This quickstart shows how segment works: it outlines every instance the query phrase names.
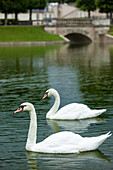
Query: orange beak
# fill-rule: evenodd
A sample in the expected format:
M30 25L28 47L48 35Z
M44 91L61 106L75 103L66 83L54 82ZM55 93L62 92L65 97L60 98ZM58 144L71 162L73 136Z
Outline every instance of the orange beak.
M20 107L13 113L15 113L19 112L23 110L22 107Z
M46 98L47 96L46 92L44 96L42 99L42 100Z

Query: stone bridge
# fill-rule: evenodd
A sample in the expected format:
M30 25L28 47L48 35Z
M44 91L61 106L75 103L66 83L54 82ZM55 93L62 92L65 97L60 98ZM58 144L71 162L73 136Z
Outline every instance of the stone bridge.
M48 32L53 34L57 34L63 37L64 39L65 37L67 41L76 42L84 42L99 41L100 37L107 33L109 31L110 25L110 20L108 19L54 19L49 21L49 20L44 23L44 29Z

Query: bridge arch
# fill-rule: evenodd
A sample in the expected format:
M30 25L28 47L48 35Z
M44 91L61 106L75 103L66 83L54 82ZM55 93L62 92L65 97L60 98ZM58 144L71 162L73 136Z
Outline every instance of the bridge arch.
M87 36L83 34L79 33L70 33L66 35L63 36L67 38L70 42L79 44L83 43L81 44L86 43L91 43L92 42L91 38L90 38Z

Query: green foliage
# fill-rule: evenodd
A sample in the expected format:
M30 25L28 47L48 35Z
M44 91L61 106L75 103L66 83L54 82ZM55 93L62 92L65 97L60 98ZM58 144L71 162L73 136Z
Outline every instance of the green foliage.
M26 12L27 6L27 0L18 0L20 1L16 0L0 0L0 11L3 13L15 13Z
M96 2L95 2L101 13L102 12L109 13L109 12L113 12L113 0L106 0L108 1L104 0L96 0Z
M1 12L6 14L5 16L5 20L8 20L7 19L7 14L9 13L15 13L15 20L19 19L18 18L17 14L22 12L23 13L28 11L26 10L30 10L30 20L32 20L32 9L44 9L46 5L46 0L0 0L0 10ZM7 21L6 21L6 25L7 23Z
M76 7L77 7L85 11L94 11L96 9L95 0L76 0L76 4L75 2Z
M46 0L27 0L27 8L30 9L44 9L46 5Z
M11 13L14 12L15 14L15 10L17 13L23 12L26 12L27 9L44 9L44 8L46 5L46 0L0 0L0 11L3 12Z
M10 0L0 0L0 11L4 13L11 13L12 11L12 1Z
M22 13L27 12L26 8L27 10L27 0L11 0L12 2L12 7L11 7L14 13L16 12L17 13L24 12Z
M64 3L65 0L48 0L48 3L56 2L60 3Z
M49 0L47 1L51 3L52 2L65 3L69 3L77 1L75 0Z
M109 34L113 36L113 26L111 26L110 29Z
M89 18L90 16L90 11L92 11L96 10L95 0L76 0L75 5L77 7L84 11L88 11L89 13Z
M112 23L112 19L113 7L113 0L106 0L108 1L104 0L96 0L95 4L96 2L96 4L99 9L99 11L103 13L104 11L107 15L108 18L110 16L111 23ZM110 14L110 15L109 16L109 14Z
M44 30L42 27L38 27L26 26L13 26L7 27L8 26L4 27L0 27L0 42L18 42L33 41L62 41L63 39L57 35L53 35L46 32Z

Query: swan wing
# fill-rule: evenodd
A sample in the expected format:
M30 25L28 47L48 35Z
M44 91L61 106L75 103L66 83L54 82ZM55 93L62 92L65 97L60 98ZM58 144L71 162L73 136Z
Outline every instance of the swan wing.
M88 118L95 117L106 111L106 109L96 110L91 110L87 105L83 104L76 103L73 103L69 104L61 108L53 117L55 119L68 119L66 120L71 119L71 120L75 119L83 119Z

